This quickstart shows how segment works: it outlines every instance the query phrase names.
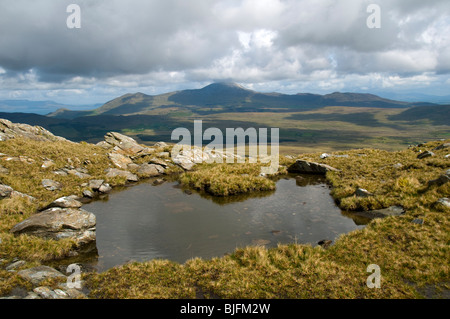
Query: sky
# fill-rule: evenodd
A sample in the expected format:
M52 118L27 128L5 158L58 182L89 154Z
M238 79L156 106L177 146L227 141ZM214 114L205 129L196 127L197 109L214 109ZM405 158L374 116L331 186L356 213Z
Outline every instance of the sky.
M368 92L387 96L391 94L408 94L450 95L450 1L446 0L221 0L57 0L0 0L0 100L11 99L50 100L70 105L103 103L126 93L142 92L153 95L177 90L200 88L217 81L231 81L257 91L293 94L304 92L323 94L335 92ZM76 4L81 11L68 10L70 4Z

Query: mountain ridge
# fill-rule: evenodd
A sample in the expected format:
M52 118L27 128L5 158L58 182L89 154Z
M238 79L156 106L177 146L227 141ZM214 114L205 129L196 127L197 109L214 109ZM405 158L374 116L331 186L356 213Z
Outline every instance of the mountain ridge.
M89 111L70 111L60 110L47 115L51 117L62 118L73 118L77 116L96 115L127 115L150 114L165 114L176 111L187 111L204 115L209 113L240 112L294 111L302 111L330 106L344 106L390 108L406 108L416 106L435 105L431 103L421 102L414 103L387 99L374 94L365 93L337 92L323 95L308 93L287 94L275 92L265 93L252 90L232 82L216 82L199 89L191 89L176 91L155 95L150 95L140 92L125 94L107 102L100 107Z

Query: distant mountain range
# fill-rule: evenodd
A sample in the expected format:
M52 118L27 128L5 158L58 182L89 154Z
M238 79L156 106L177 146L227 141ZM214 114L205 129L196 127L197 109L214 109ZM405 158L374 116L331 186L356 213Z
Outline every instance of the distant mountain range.
M425 123L436 125L443 125L442 131L446 134L450 119L450 106L421 102L409 102L386 99L373 94L347 93L337 92L325 95L302 93L292 95L277 93L262 93L247 89L235 83L214 83L200 89L185 90L156 95L147 95L143 93L125 94L93 109L75 110L65 105L45 115L41 112L29 113L33 109L42 111L48 107L56 107L56 103L49 101L39 102L23 101L0 101L0 113L0 117L19 123L42 126L56 135L75 141L95 142L101 140L106 132L115 131L130 134L142 141L170 141L171 132L178 127L192 128L194 118L209 120L211 126L218 127L256 127L260 125L248 112L277 114L277 124L281 128L280 141L297 141L306 136L320 136L319 139L335 138L336 134L332 127L312 128L308 131L296 126L292 121L312 121L356 124L362 127L395 127L399 123L413 129ZM359 107L356 111L349 110L345 115L321 109L329 106L346 107L350 108ZM375 108L384 112L387 121L399 121L396 123L379 121L373 114ZM348 135L353 138L364 133L358 131ZM24 103L31 103L29 109L23 109ZM285 128L288 123L292 128ZM220 116L220 112L228 115Z
M277 93L262 93L247 89L237 84L224 82L220 83L214 83L200 89L185 90L157 95L148 95L141 93L127 94L112 100L100 107L90 111L77 111L62 109L47 115L51 117L71 119L82 116L91 115L132 115L145 114L149 115L166 114L183 111L196 113L202 115L229 112L289 112L302 111L330 106L374 107L381 108L406 108L414 106L432 105L431 103L421 102L414 103L387 99L372 94L352 93L343 93L337 92L325 95L302 93L292 95Z

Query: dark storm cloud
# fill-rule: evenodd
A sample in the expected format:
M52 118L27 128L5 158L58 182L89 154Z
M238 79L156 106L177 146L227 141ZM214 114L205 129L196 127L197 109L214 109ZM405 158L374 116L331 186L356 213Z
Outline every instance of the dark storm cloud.
M418 76L446 75L450 70L450 3L446 0L423 1L409 0L246 0L239 1L209 0L160 0L156 1L132 0L102 0L98 1L78 0L53 1L2 0L0 14L0 86L5 90L43 89L48 90L83 90L94 85L104 87L145 87L194 81L200 83L223 79L231 80L252 85L258 83L279 83L274 87L308 82L315 86L336 87L337 81L366 84L368 75L376 73L383 85L407 84L409 76L415 84ZM67 7L71 2L81 6L81 29L70 29L66 27ZM369 29L365 23L368 17L367 6L372 3L378 4L381 9L381 29ZM404 81L393 80L396 76L405 77Z

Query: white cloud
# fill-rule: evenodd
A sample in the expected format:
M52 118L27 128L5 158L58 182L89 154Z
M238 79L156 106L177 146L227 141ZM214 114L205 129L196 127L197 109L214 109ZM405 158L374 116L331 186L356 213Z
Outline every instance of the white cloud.
M196 87L215 80L231 80L262 89L271 87L291 93L307 90L345 90L419 87L423 90L448 90L450 69L450 3L445 0L418 1L414 0L379 0L382 17L382 29L369 29L366 25L368 0L232 0L162 1L78 0L82 14L82 29L69 30L64 23L67 16L65 9L71 0L30 2L23 0L3 0L0 15L0 30L8 30L0 34L0 97L16 92L56 91L55 96L79 96L76 89L86 93L86 98L96 99L124 91L139 90L151 93L159 93L173 89Z

